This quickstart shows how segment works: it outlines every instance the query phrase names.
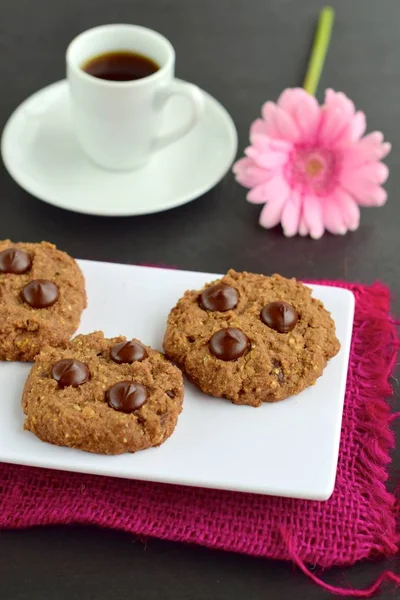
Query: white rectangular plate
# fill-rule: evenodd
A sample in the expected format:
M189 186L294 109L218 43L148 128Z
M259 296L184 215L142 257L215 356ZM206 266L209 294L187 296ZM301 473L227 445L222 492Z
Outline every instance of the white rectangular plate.
M161 447L119 456L102 456L43 443L32 434L23 430L23 415L20 404L21 393L30 365L15 363L0 363L0 461L33 466L126 478L319 500L329 499L334 487L354 310L354 295L345 289L313 285L314 294L332 314L342 348L338 355L330 361L318 383L297 396L275 404L265 404L258 408L236 406L225 400L208 397L186 381L184 407L175 432ZM87 261L79 261L86 277L88 297L88 307L83 316L80 329L81 334L103 329L107 337L122 335L140 338L144 343L161 350L166 321L169 311L186 289L197 289L219 276L210 274L169 270Z

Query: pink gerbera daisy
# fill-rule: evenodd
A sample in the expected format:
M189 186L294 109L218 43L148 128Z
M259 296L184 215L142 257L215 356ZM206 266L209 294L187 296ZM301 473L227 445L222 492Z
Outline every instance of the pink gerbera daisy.
M266 228L271 228L281 222L285 236L308 235L318 240L326 230L334 234L343 234L357 229L360 217L359 206L381 206L386 202L387 194L381 186L387 179L388 167L380 161L390 150L390 144L383 141L383 135L377 131L363 137L366 127L365 113L356 110L353 103L345 94L328 89L325 94L325 103L321 107L315 98L300 88L284 90L277 103L267 102L262 108L262 119L255 120L250 129L250 145L245 151L245 157L236 162L233 169L238 182L251 189L247 196L248 201L254 203L266 203L260 215L260 224Z

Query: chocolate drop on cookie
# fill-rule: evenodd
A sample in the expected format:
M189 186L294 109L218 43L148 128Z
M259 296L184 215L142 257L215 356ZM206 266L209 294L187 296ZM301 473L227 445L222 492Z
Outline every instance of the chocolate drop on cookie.
M59 293L58 286L53 282L43 279L37 279L30 282L22 288L20 295L22 300L33 308L38 309L50 307L55 304L59 297Z
M78 360L72 359L64 359L57 362L52 369L52 377L57 381L60 388L64 388L69 386L76 387L88 381L90 374L89 370L86 364Z
M15 274L23 274L29 271L32 265L32 261L30 255L24 251L16 248L8 248L0 253L0 273Z
M122 381L115 384L108 389L106 393L106 399L110 407L118 411L126 413L130 413L142 407L148 398L147 388L139 383L128 381Z
M266 305L262 310L260 315L263 322L269 327L280 333L287 333L293 330L297 323L298 319L298 313L291 305L283 301L275 301Z
M224 312L232 309L236 307L238 303L239 297L237 290L230 286L223 284L217 284L205 289L199 296L198 300L200 307L206 310Z
M167 396L168 396L173 399L174 397L175 399L175 392L173 390L169 390L167 391L166 392Z
M113 361L119 364L127 363L130 364L136 361L141 361L147 357L147 352L144 346L138 342L132 341L124 341L114 345L110 351L110 356Z
M211 352L215 357L225 361L232 361L244 355L250 348L250 342L248 338L240 329L234 328L226 328L218 331L212 336L209 342L209 347Z

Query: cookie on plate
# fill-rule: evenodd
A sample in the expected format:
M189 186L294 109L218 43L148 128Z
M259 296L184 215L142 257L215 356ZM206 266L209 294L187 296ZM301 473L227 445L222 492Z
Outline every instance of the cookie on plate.
M202 391L210 395L230 399L233 403L259 406L264 402L275 402L296 394L314 383L322 373L328 360L338 353L340 346L335 334L335 326L333 320L320 301L312 297L311 289L293 279L286 279L277 274L270 277L245 272L241 273L231 270L220 280L214 281L198 291L187 291L170 313L164 340L164 347L167 357L179 365Z
M174 431L183 403L183 383L181 371L173 365L160 353L135 340L127 341L125 337L106 339L101 331L86 335L79 335L61 348L44 347L37 357L24 387L22 404L26 417L24 428L46 442L102 454L120 454L126 452L133 452L162 444Z
M79 325L81 314L86 305L85 281L82 273L74 259L48 242L36 243L13 243L9 240L0 241L0 360L19 361L31 361L45 344L56 346L70 339Z

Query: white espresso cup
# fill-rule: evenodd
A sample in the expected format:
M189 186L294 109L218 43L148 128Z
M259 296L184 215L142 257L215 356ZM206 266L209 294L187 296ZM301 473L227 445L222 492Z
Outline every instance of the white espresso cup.
M73 124L78 140L86 154L101 167L114 170L131 170L145 165L155 151L177 141L190 131L198 121L203 111L203 95L196 85L174 80L175 56L174 48L164 36L150 29L135 25L121 24L111 24L90 29L77 36L70 44L66 52L67 74L70 91ZM82 67L91 59L103 54L120 51L137 53L150 59L160 66L158 70L144 78L126 81L115 81L97 78L84 71ZM184 95L192 105L191 118L168 133L160 136L165 104L175 95Z

